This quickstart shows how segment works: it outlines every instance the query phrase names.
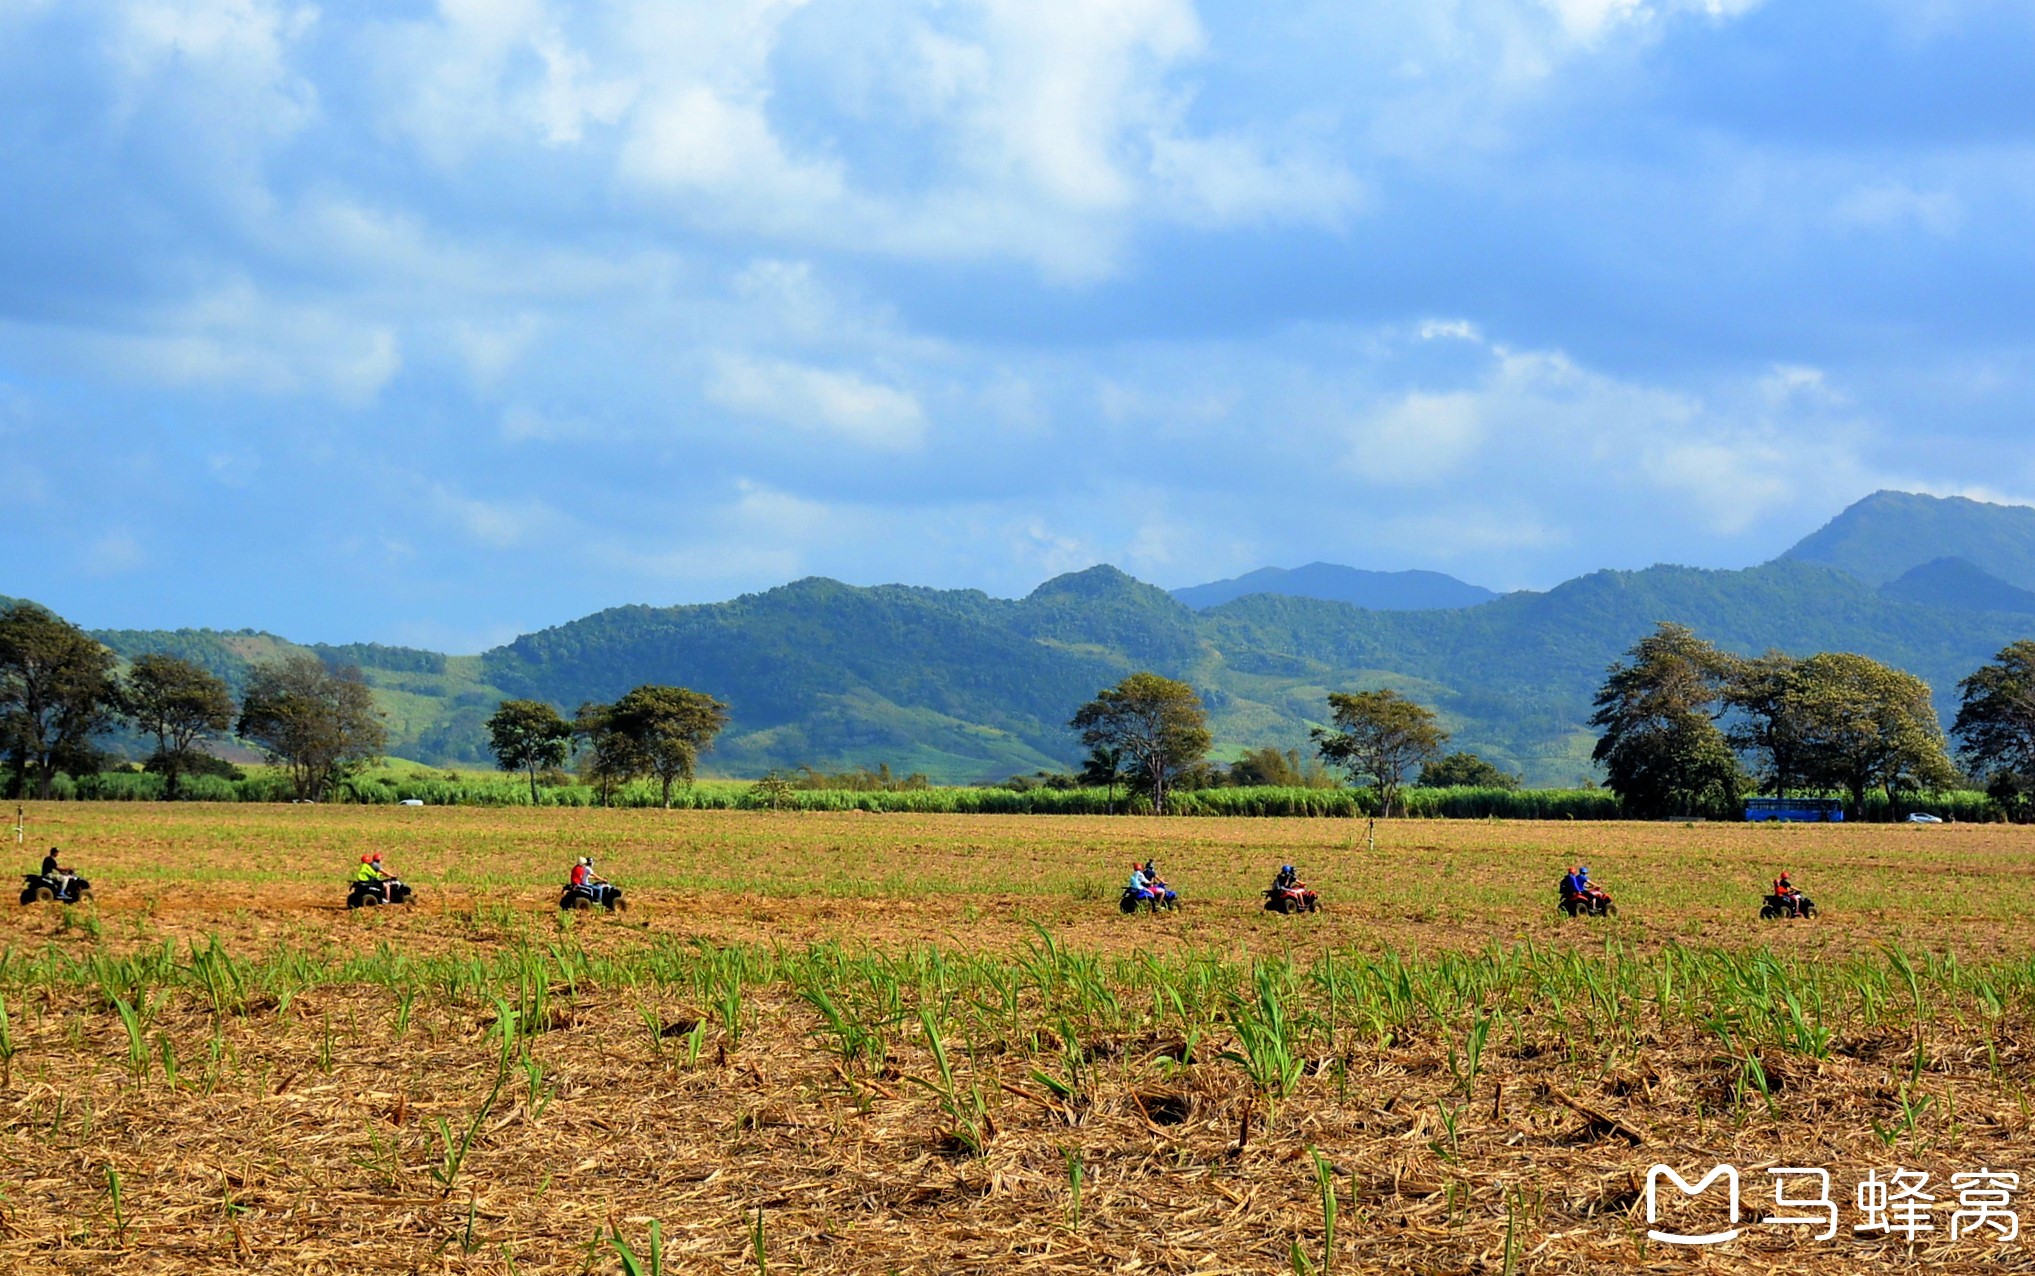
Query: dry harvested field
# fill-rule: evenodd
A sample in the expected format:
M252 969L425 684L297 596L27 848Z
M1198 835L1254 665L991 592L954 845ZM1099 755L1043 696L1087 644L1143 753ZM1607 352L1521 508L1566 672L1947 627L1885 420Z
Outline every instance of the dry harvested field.
M30 807L23 867L53 841L96 883L94 905L0 913L0 1269L158 1272L678 1272L1422 1271L1433 1272L2029 1270L2035 1258L1955 1173L2035 1170L2029 1156L2035 1020L2030 833L1996 826L1844 828L1388 822L1375 829L1335 822L68 804ZM1656 1162L1694 1178L1726 1162L1743 1176L1743 1235L1709 1250L1648 1241L1643 1189ZM1860 1178L1926 1170L1930 1232L1856 1233ZM1776 1165L1829 1169L1839 1228L1771 1225ZM555 884L576 854L593 854L633 897L626 916L560 918ZM419 890L415 907L347 913L340 879L372 847ZM1122 918L1113 904L1130 859L1151 855L1189 901L1179 916ZM1621 919L1561 922L1551 907L1555 875L1579 857L1618 895ZM1325 894L1326 915L1281 919L1258 910L1256 890L1288 860ZM1826 912L1812 924L1758 923L1764 881L1786 867ZM1654 1227L1712 1231L1718 1198L1671 1208Z

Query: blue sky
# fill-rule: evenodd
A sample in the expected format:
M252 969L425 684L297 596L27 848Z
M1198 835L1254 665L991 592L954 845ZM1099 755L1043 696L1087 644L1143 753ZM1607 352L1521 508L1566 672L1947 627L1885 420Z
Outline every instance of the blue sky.
M1106 560L1168 587L1311 560L1444 570L1493 587L1544 587L1594 567L1759 562L1880 486L2021 501L2035 495L2034 7L2005 0L1255 0L787 0L296 4L293 0L0 0L0 415L10 592L94 626L258 626L310 641L372 639L467 651L614 603L711 601L810 574L1023 593L1048 575Z

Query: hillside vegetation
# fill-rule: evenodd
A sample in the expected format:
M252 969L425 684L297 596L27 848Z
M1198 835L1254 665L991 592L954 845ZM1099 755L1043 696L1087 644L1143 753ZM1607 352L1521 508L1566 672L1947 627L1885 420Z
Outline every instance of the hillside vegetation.
M1855 651L1923 677L1947 710L1957 681L2035 625L2027 613L1952 604L2017 599L2017 589L1976 590L1985 572L2008 580L2003 558L2035 511L1882 493L1863 502L1778 561L1739 571L1669 567L1592 573L1543 593L1515 592L1472 607L1410 611L1368 610L1324 599L1258 593L1200 610L1106 565L1051 579L1023 599L905 586L858 587L816 577L713 605L617 607L525 636L476 657L372 644L309 648L332 662L359 664L392 722L391 752L435 763L486 762L484 719L508 695L550 701L566 711L652 681L703 689L730 705L732 723L704 764L707 773L754 776L770 769L890 767L957 784L1067 767L1079 759L1067 718L1100 688L1142 668L1193 683L1208 706L1218 759L1252 747L1306 748L1330 691L1389 686L1437 709L1459 748L1473 751L1541 788L1572 785L1591 775L1588 701L1610 663L1661 620L1683 623L1730 653ZM124 658L159 649L191 659L241 688L249 664L301 648L268 632L104 631L97 635ZM1877 585L1954 552L1984 572L1938 567L1919 579L1967 586L1881 590ZM1810 559L1871 552L1883 567L1865 577ZM1911 541L1937 550L1893 553L1897 520L1917 510Z

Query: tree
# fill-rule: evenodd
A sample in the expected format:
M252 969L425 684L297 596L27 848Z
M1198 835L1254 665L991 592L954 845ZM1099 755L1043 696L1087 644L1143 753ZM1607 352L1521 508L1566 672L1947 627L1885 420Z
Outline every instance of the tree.
M1984 665L1959 683L1961 702L1952 731L1972 772L1986 781L1988 789L2015 820L2029 816L2028 794L2035 791L2035 641L2023 639L1999 651L1992 664Z
M587 701L577 709L573 722L574 734L586 744L580 767L583 777L596 788L603 807L609 806L615 789L642 774L647 769L645 760L633 739L616 729L613 723L613 705Z
M1780 652L1770 651L1763 656L1745 661L1722 657L1722 700L1737 715L1726 737L1733 747L1758 761L1760 790L1782 797L1805 780L1808 764L1805 754L1807 743L1802 737L1803 721L1793 702L1799 686L1800 662Z
M1440 726L1432 711L1388 688L1356 693L1330 693L1328 701L1336 731L1316 728L1311 732L1323 761L1344 768L1354 783L1372 786L1378 794L1381 814L1389 819L1408 770L1436 755L1450 734Z
M1522 786L1521 777L1506 771L1472 752L1454 752L1423 764L1415 783L1416 787L1433 788L1449 787L1480 788L1516 791Z
M1133 673L1080 708L1069 723L1090 750L1110 750L1136 786L1151 795L1154 813L1164 814L1166 793L1178 775L1202 761L1212 741L1201 701L1190 685L1148 672Z
M1716 720L1725 681L1734 667L1732 660L1685 626L1663 623L1629 650L1625 661L1613 664L1595 697L1591 724L1602 731L1592 758L1605 767L1607 783L1630 814L1653 817L1720 810L1736 803L1746 782L1743 771Z
M66 759L89 755L91 739L113 725L119 692L112 675L115 656L80 629L36 604L21 602L0 611L0 742L14 760L16 793L32 776L37 797L47 799L55 776Z
M698 755L708 749L728 721L727 706L707 695L684 688L651 684L637 687L608 708L607 727L630 742L642 769L660 780L663 805L670 808L673 783L681 781L689 786L693 782Z
M1795 719L1807 779L1820 786L1844 789L1855 812L1862 813L1866 790L1879 787L1895 805L1899 792L1941 790L1958 782L1926 682L1915 676L1854 653L1821 653L1800 661L1782 709Z
M199 741L218 737L232 727L236 707L224 680L184 659L163 653L149 653L136 658L123 679L120 696L122 711L139 730L155 737L158 746L151 762L165 777L165 797L174 801L179 795L181 776L191 768L191 759Z
M236 732L261 746L272 762L287 769L297 798L318 801L334 783L383 753L388 733L370 690L357 667L330 669L314 654L301 653L251 667Z
M1338 783L1315 756L1304 756L1297 750L1267 746L1254 750L1246 750L1228 767L1227 784L1235 787L1333 788Z
M1116 789L1123 778L1123 758L1121 751L1104 746L1097 746L1088 753L1077 776L1077 783L1085 787L1105 787L1107 794L1107 810L1113 815Z
M501 771L525 771L529 781L532 806L539 800L537 775L541 769L561 767L570 753L575 728L550 704L532 700L505 700L486 722L491 748Z

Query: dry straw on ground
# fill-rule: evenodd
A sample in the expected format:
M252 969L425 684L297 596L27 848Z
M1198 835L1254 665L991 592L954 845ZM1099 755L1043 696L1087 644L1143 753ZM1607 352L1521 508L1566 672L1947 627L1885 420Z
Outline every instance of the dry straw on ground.
M665 1272L1323 1271L1460 1272L2026 1270L2035 1260L1991 1230L1950 1240L1951 1174L1986 1167L2024 1172L2035 1056L2035 969L1996 954L2019 934L1991 920L1959 960L1858 923L1682 936L1683 921L1556 924L1535 872L1509 904L1497 848L1455 843L1432 852L1476 885L1458 911L1420 920L1404 900L1351 899L1326 918L1272 919L1237 893L1156 923L1065 892L869 897L650 888L627 917L559 922L546 905L539 848L496 849L465 863L519 887L436 886L413 912L351 916L287 876L211 890L187 854L142 890L105 887L99 913L23 909L6 920L0 1099L0 1265L10 1270L560 1272L650 1270L653 1233ZM1643 1186L1656 1161L1693 1175L1728 1161L1744 1174L1749 1234L1710 1253L1645 1242ZM1935 1231L1906 1244L1852 1232L1856 1179L1899 1165L1931 1172ZM1760 1226L1776 1164L1828 1167L1843 1230ZM824 845L888 836L920 846L993 837L977 822L919 821L865 834L848 819L805 826ZM1899 845L1864 832L1797 846L1828 874ZM163 852L106 838L89 868L105 883ZM422 863L458 813L417 840L391 813L375 835ZM2026 889L2005 846L1977 854L1998 899ZM1151 828L1042 829L1011 822L1013 856L1037 841ZM1677 851L1666 832L1638 833L1628 871ZM1175 880L1220 863L1221 845L1175 854ZM744 832L729 820L678 826L705 842ZM629 837L644 826L584 814L592 834ZM1534 826L1518 835L1553 846L1569 831ZM1617 831L1585 830L1599 859Z

